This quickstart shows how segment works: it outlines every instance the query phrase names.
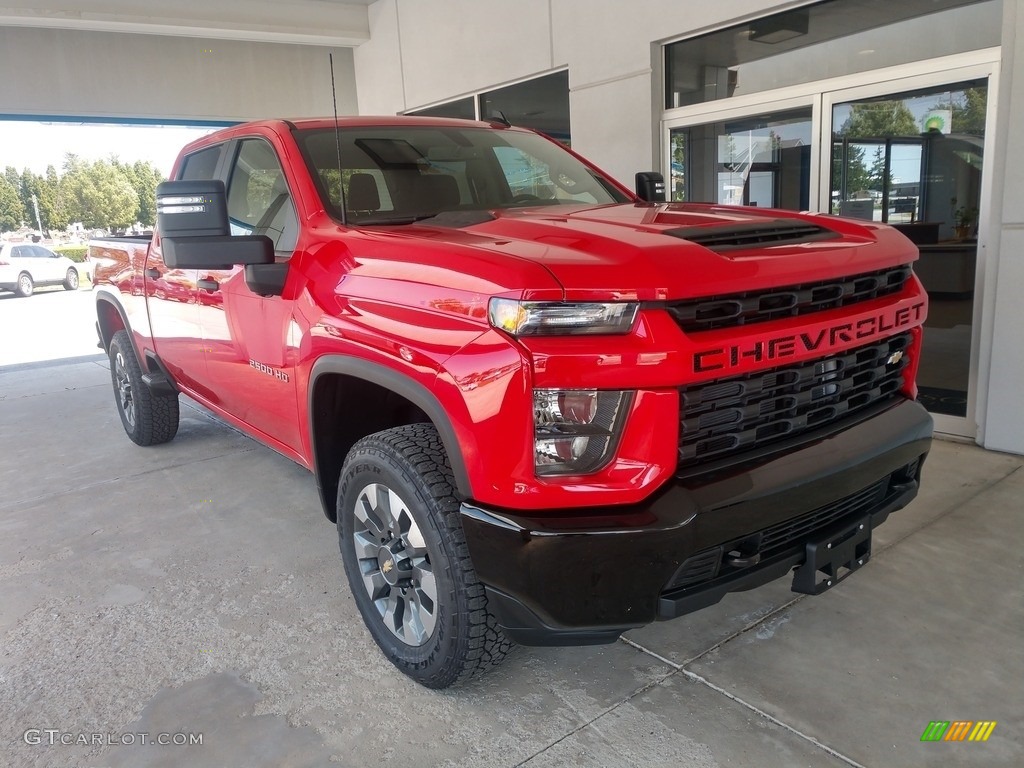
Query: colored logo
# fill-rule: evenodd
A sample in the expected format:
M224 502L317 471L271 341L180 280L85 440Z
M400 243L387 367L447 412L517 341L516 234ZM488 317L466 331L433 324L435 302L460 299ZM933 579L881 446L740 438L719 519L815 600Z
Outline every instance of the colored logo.
M923 732L920 741L925 742L952 741L958 742L967 741L983 742L988 740L997 725L997 721L931 721Z

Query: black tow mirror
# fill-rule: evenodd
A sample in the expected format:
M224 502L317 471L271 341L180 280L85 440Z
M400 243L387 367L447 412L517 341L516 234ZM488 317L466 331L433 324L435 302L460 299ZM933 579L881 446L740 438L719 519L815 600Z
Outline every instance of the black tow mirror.
M648 202L666 202L664 178L662 174L657 172L638 172L635 177L636 193L639 198Z
M230 269L233 265L270 264L274 262L274 243L264 235L231 236L224 184L218 180L164 181L157 188L157 224L161 239L163 260L168 267L174 269Z
M156 191L157 215L157 225L162 237L230 236L224 183L219 180L186 180L182 181L167 181L159 184Z

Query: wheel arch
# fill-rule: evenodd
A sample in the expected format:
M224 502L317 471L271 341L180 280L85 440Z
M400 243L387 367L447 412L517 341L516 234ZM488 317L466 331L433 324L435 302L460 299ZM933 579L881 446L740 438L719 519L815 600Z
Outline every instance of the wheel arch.
M96 297L97 323L102 346L105 351L109 351L110 340L118 330L127 330L131 336L131 329L124 311L118 302L111 297L103 293L98 293Z
M436 428L449 459L458 492L465 498L472 498L471 484L456 432L446 411L433 393L424 386L395 370L380 364L352 357L329 355L319 358L314 364L310 373L307 408L313 464L322 505L328 519L335 523L338 481L341 466L351 446L362 437L386 429L427 420ZM376 410L372 407L344 408L345 397L369 397L384 407Z

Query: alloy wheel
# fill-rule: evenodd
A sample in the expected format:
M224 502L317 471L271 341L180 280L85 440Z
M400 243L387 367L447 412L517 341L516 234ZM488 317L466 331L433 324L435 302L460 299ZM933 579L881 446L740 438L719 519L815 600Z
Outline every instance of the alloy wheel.
M384 624L399 639L411 647L423 646L432 635L437 619L437 588L423 535L406 504L398 494L383 484L373 483L364 487L355 500L353 538L363 583Z
M115 358L115 371L118 401L126 420L130 426L135 427L135 402L131 384L122 352L118 351Z

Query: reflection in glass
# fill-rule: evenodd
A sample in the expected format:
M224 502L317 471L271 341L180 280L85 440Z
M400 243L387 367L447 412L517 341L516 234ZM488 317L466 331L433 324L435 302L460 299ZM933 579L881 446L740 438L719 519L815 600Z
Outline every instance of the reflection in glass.
M764 114L732 121L673 129L670 134L671 170L671 196L674 201L710 202L728 205L744 205L802 210L809 209L811 133L811 107L788 111Z
M929 293L930 309L924 339L924 347L918 379L922 401L932 412L966 417L977 242L988 82L980 80L833 106L833 151L831 181L831 213L892 224L917 244L921 255L914 269Z

